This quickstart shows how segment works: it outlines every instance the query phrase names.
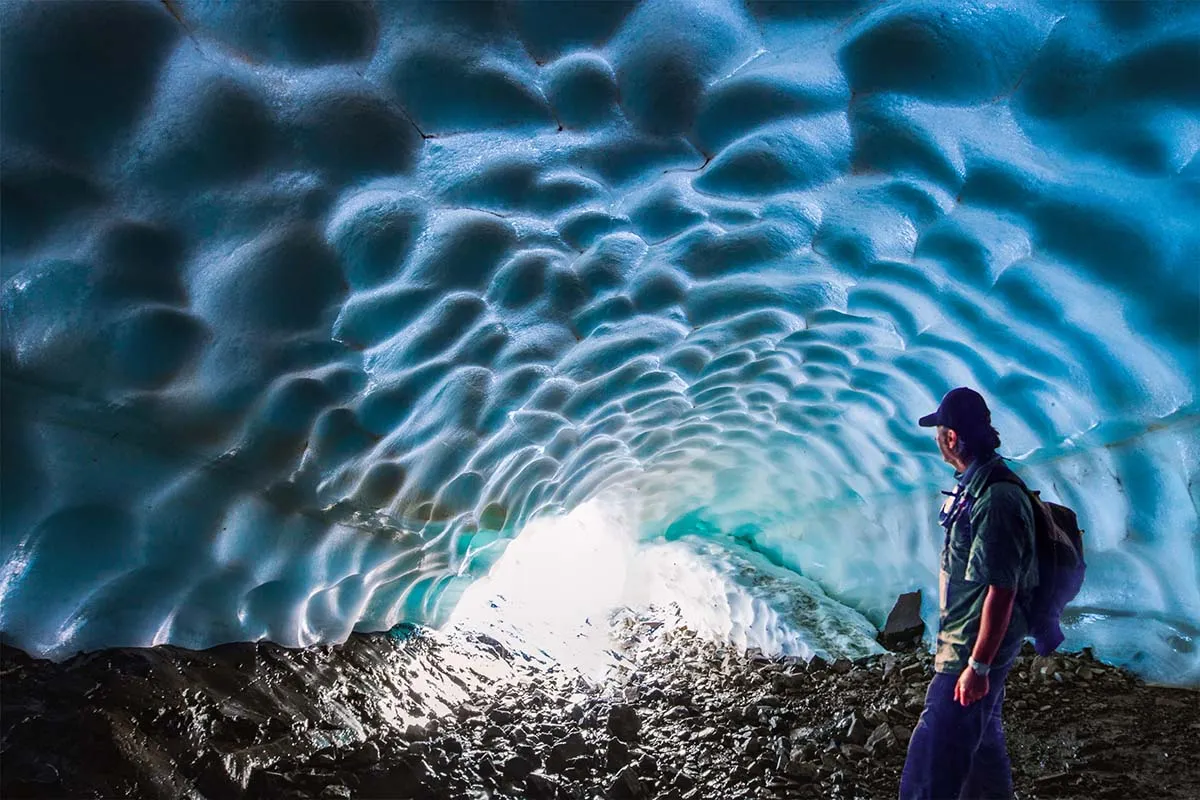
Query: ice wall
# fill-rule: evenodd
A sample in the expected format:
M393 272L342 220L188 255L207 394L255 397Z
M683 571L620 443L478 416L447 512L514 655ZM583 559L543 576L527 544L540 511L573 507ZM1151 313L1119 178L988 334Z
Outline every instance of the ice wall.
M51 657L105 645L267 638L296 645L408 620L438 621L528 519L573 508L599 491L636 493L647 539L697 531L802 574L878 623L897 591L933 584L936 491L950 476L916 420L951 386L970 383L989 397L1006 447L1039 486L1082 512L1093 564L1072 636L1163 680L1200 681L1198 508L1200 329L1200 6L1188 3L371 3L171 2L6 3L0 11L3 479L0 627L9 641Z

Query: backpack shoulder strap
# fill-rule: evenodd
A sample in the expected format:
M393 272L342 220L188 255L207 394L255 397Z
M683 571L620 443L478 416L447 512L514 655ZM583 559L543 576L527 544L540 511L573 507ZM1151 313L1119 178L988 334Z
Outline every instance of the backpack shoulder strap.
M1002 460L1000 464L992 468L979 494L996 483L1009 483L1014 484L1022 488L1029 495L1031 491L1022 479Z
M1039 504L1042 502L1039 493L1033 490L1002 460L1000 464L992 469L980 491L980 496L989 488L995 484L1006 483L1019 486L1030 505L1030 509L1034 516L1035 524L1037 524Z

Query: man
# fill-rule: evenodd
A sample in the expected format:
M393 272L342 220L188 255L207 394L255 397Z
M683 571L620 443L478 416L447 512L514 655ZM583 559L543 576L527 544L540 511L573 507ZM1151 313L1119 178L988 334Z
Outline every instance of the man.
M934 413L919 419L921 427L936 427L936 440L943 459L955 468L959 482L944 504L939 518L946 532L940 572L940 610L934 677L928 689L925 707L912 734L900 788L901 800L954 800L958 798L1012 798L1012 777L1001 720L1005 679L1028 631L1025 605L1037 583L1033 509L1021 485L999 479L1010 471L996 452L1001 443L984 398L968 387L950 390Z

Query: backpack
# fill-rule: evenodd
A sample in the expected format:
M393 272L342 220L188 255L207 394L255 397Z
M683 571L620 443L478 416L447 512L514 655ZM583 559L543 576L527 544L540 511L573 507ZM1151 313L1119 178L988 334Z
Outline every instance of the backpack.
M1035 546L1038 568L1039 584L1025 605L1030 634L1037 654L1045 657L1055 651L1065 638L1060 624L1060 617L1067 604L1077 596L1083 583L1086 566L1083 556L1082 531L1079 527L1076 513L1069 508L1042 500L1038 491L1033 491L1014 473L1006 468L987 484L1003 482L1018 484L1030 500L1035 526Z

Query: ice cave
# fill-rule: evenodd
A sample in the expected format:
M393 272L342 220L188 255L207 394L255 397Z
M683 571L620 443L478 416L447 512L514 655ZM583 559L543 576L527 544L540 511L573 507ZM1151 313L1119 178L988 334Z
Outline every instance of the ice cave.
M608 647L579 632L615 609L670 605L703 637L775 656L855 658L882 652L875 636L899 594L921 589L925 621L936 622L940 492L955 480L919 419L953 386L974 386L987 397L1009 461L1043 496L1077 510L1084 531L1089 576L1065 617L1068 645L1162 685L1200 685L1200 3L649 0L645 2L331 2L148 0L140 2L9 2L1 8L2 517L0 625L4 644L55 662L102 648L266 642L301 648L408 625L516 630L556 659L590 658Z

